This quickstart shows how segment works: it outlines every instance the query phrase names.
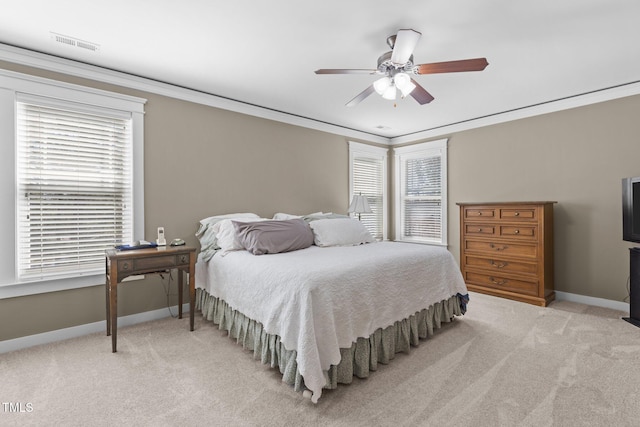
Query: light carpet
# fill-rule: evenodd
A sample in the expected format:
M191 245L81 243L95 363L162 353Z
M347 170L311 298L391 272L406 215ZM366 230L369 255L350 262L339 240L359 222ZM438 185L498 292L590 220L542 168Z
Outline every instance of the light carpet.
M0 355L0 425L155 426L167 425L184 426L394 426L640 426L640 329L620 319L626 313L569 302L555 302L546 308L473 293L467 312L407 354L400 354L388 365L383 365L367 379L355 379L352 384L326 391L316 406L283 382L279 372L263 365L196 312L196 330L188 332L188 319L169 318L118 329L118 353L111 353L111 339L101 333Z

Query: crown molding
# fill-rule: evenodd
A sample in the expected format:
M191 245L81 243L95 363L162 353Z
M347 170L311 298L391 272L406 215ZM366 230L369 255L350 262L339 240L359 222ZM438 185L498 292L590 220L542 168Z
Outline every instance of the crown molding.
M454 133L560 111L640 94L640 82L633 82L547 102L498 113L461 122L390 138L340 126L235 100L197 91L142 77L8 45L0 43L0 60L120 86L248 115L370 142L384 144L389 146L418 142L428 139L448 136Z
M640 94L640 82L632 82L630 83L547 102L498 113L462 122L422 131L389 139L389 145L394 145L410 143L432 138L447 136L459 132L492 125L570 109Z
M146 78L54 56L21 48L0 43L0 60L50 71L138 90L217 108L266 119L343 136L376 143L389 144L389 138L327 123L247 103L165 83Z

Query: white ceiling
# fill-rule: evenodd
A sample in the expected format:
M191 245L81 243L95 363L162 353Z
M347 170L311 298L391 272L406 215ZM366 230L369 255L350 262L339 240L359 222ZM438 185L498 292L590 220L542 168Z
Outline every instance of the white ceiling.
M248 1L184 0L180 2L165 0L115 0L96 2L83 0L3 0L0 17L0 43L45 53L144 77L261 107L383 137L401 137L479 118L640 81L640 1L636 0L393 0L328 0L309 2L292 0ZM387 102L375 93L353 108L344 105L377 78L369 75L315 75L317 68L375 68L378 56L389 50L385 39L401 28L412 28L423 34L414 52L415 64L481 57L486 57L490 65L483 71L419 76L414 77L436 100L422 107L410 98ZM51 32L99 45L95 52L54 42Z

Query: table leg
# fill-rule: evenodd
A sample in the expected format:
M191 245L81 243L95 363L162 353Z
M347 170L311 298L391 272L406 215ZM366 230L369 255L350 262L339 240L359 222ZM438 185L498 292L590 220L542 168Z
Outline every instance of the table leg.
M190 313L190 331L194 331L194 325L195 303L196 294L195 287L195 260L192 259L190 263L189 279Z
M182 315L183 295L183 277L185 273L183 270L179 270L178 273L178 318L182 320Z
M115 353L117 345L117 283L112 283L110 287L110 309L111 325L112 347L112 352Z
M109 336L111 335L111 328L110 307L110 294L109 290L110 286L110 281L108 276L107 275L105 283L106 305L106 335Z

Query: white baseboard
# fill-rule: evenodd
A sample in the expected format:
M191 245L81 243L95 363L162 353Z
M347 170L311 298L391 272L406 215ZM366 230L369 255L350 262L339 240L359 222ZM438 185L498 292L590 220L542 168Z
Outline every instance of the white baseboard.
M567 301L612 309L622 311L629 312L630 304L628 303L600 298L587 296L559 291L555 291L557 301Z
M37 334L4 341L0 341L0 354L34 346L68 339L99 332L104 332L106 335L106 320ZM149 321L156 320L167 317L171 315L168 308L164 308L126 316L118 317L118 327L128 326ZM189 303L183 304L183 315L189 312ZM170 308L171 312L176 313L179 311L177 305Z

